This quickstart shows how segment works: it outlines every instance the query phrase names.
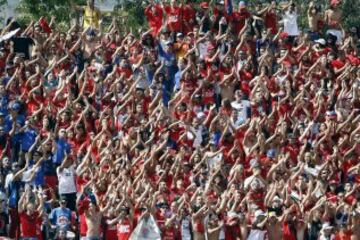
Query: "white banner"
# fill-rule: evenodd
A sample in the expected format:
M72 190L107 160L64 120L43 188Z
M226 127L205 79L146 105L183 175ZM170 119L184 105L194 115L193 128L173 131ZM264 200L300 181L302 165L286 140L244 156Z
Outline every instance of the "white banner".
M134 230L130 237L130 240L150 240L148 239L155 240L161 240L161 236L160 229L159 229L153 216L151 215L147 218L143 218L138 224Z

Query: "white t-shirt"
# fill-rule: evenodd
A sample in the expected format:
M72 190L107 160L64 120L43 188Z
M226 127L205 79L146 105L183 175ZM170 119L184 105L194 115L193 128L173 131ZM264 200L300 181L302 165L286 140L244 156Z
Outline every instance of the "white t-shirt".
M190 134L194 139L193 143L193 147L196 148L200 147L203 140L202 135L202 129L203 129L201 125L196 129L193 127L191 127L193 132L196 134L194 138L191 133L188 133L188 137Z
M297 36L299 35L299 31L297 21L298 15L296 11L290 13L290 11L286 11L283 17L284 28L284 32L288 33L289 36Z
M200 54L199 58L201 59L205 59L208 53L207 54L207 50L209 42L205 41L207 42L202 42L198 44L199 52L199 56Z
M183 240L191 240L190 226L191 220L189 216L187 216L181 220L181 235Z
M218 154L212 157L208 157L207 159L208 167L211 169L218 163L222 161L223 154L221 153ZM212 154L211 152L210 154Z
M72 165L68 168L64 168L61 172L59 167L56 169L57 173L59 185L58 184L59 194L77 193L76 187L75 180L75 170L74 165Z
M251 107L250 101L246 100L241 100L241 102L233 101L231 104L232 108L237 112L237 118L235 122L235 124L237 127L244 123L250 116L248 114Z

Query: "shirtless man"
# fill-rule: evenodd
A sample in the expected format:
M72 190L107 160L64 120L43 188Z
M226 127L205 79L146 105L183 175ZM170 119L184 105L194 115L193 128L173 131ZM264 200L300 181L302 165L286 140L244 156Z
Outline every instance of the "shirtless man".
M340 44L342 41L343 35L341 30L341 22L343 14L341 9L336 6L338 6L340 2L337 0L332 0L329 9L325 11L325 22L329 28L326 33L327 34L331 34L336 36L337 38L337 42L335 43Z
M99 209L99 208L95 203L91 202L88 209L85 212L85 217L87 228L86 237L81 240L100 240L100 233L101 223L103 212L105 212L105 209Z
M356 215L352 216L352 222L351 220L352 225L351 226L352 234L351 239L355 240L359 240L360 238L360 215L358 214L354 214Z
M308 11L307 14L308 18L308 22L311 33L311 37L314 41L315 40L318 38L319 25L320 15L317 9L316 8L315 4L312 0L309 5Z
M269 240L274 240L281 239L282 237L282 228L281 223L278 219L275 212L269 212L269 215L268 220L266 224L266 227L268 235Z
M220 232L224 225L224 223L223 221L219 221L218 217L216 214L212 214L209 216L209 220L207 228L207 239L210 240L218 240L219 238Z

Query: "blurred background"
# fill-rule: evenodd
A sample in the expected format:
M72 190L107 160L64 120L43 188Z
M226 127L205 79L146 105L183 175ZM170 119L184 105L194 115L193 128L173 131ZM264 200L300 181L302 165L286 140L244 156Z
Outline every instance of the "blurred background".
M32 20L36 21L42 16L50 20L51 16L56 16L57 27L63 30L68 29L74 21L82 22L82 14L71 9L71 2L77 5L86 5L86 0L0 0L0 19L3 27L6 21L10 17L15 17L20 24L26 24ZM95 4L102 12L104 17L103 22L105 29L111 22L113 17L123 26L123 30L127 31L130 29L137 30L143 27L147 27L144 14L144 9L149 3L148 1L136 0L95 0ZM347 29L360 26L360 0L342 0L342 6L344 13L344 28ZM310 0L293 0L301 11L301 15L299 24L302 29L307 25L306 10ZM245 0L249 9L253 8L258 4L268 5L272 0ZM320 12L323 12L328 6L330 0L315 0ZM235 7L240 0L233 0L233 4ZM210 1L208 0L190 0L196 2ZM280 4L286 2L286 0L276 0ZM188 1L184 0L185 4Z

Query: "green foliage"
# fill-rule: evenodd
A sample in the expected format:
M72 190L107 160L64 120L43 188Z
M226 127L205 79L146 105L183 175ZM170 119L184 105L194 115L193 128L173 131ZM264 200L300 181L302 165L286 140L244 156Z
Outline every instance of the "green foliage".
M70 22L70 19L74 17L77 13L71 10L71 2L81 5L86 4L86 0L21 0L16 10L19 14L18 18L20 22L24 23L32 20L37 21L41 16L45 17L49 20L52 16L56 17L58 23L68 26Z
M355 27L360 27L360 9L359 0L344 0L343 6L342 6L344 13L344 25L346 28Z
M0 6L1 12L5 6L6 7L5 5L7 4L7 0L0 0ZM3 21L4 20L1 16L0 19L0 21Z
M122 6L119 4L115 9L113 14L116 18L119 26L128 31L130 28L134 30L146 27L148 26L146 20L144 13L145 7L142 3L142 1L140 0L136 0L134 1L124 1Z

